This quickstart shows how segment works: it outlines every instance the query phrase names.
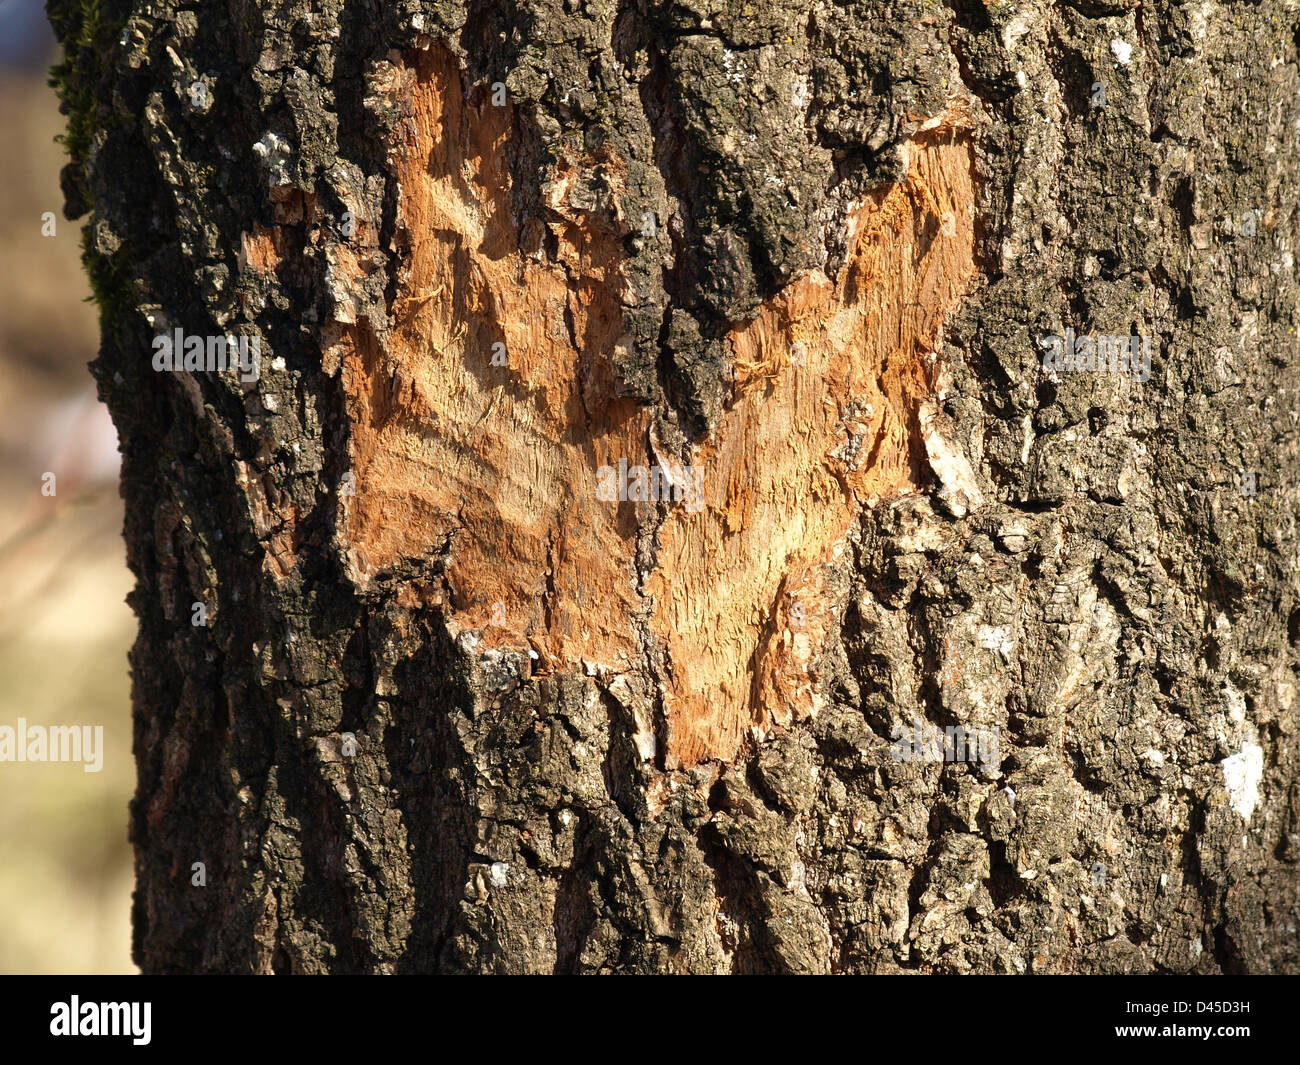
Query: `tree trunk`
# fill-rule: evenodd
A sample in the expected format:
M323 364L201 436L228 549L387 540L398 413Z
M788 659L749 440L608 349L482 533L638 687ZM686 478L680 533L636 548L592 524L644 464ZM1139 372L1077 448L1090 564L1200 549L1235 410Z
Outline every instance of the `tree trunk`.
M67 58L54 74L69 113L68 215L88 213L86 259L102 314L103 347L92 369L120 432L135 612L134 957L145 972L937 972L1300 971L1297 490L1298 15L1289 3L813 3L294 3L49 0Z

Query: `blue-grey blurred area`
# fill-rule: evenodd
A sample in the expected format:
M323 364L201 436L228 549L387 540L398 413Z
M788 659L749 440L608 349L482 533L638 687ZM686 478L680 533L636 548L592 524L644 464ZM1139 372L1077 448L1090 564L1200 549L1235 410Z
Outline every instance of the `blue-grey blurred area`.
M56 42L45 16L43 3L38 0L0 0L0 66L42 72L56 54Z
M67 159L54 138L64 129L56 95L47 85L48 67L60 57L40 4L34 0L0 0L0 243L0 496L0 727L103 726L103 769L87 773L82 764L0 761L0 973L107 973L136 971L129 958L129 914L132 868L127 832L127 805L134 788L127 655L135 626L123 599L132 583L124 562L116 435L86 367L98 348L97 318L80 261L80 225L63 219L59 173ZM54 476L54 495L41 494L47 473Z

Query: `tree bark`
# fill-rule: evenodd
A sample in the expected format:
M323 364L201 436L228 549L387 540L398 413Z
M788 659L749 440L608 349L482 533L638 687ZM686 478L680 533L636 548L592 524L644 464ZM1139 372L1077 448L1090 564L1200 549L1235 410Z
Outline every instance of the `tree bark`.
M1292 4L845 2L291 3L49 0L66 58L54 74L69 114L66 212L81 217L104 338L92 370L121 435L128 560L135 576L134 958L145 972L1300 972L1297 491L1297 295L1293 254L1300 201L1300 19ZM180 359L188 337L215 351L228 335L260 354L256 371Z

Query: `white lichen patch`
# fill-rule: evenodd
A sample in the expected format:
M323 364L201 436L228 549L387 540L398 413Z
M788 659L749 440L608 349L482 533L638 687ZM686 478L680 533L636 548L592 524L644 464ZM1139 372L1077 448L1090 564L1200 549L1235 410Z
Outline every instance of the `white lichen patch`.
M1002 38L1004 48L1010 52L1020 39L1028 34L1033 25L1034 17L1029 14L1019 14L1008 21L1003 30Z
M1190 23L1191 35L1195 41L1204 41L1207 36L1207 20L1212 8L1208 1L1191 10ZM1198 53L1202 50L1198 49Z
M1263 750L1258 744L1247 741L1240 752L1225 759L1222 765L1223 773L1233 809L1248 823L1259 801L1259 785L1262 779L1263 767Z
M920 406L918 414L922 436L930 466L943 485L937 495L959 519L984 503L970 462L956 441L945 436L941 429L942 421L935 403L926 400Z
M995 626L981 625L977 631L977 637L980 644L983 648L999 653L1005 662L1010 662L1012 652L1014 648L1014 643L1009 626Z
M1246 718L1246 703L1244 695L1229 683L1225 683L1223 688L1224 698L1229 719L1237 723L1243 723Z
M292 156L292 151L287 141L273 131L268 131L261 139L253 144L252 150L265 164L271 175L270 185L274 187L289 184L291 179L287 169L287 165Z
M1110 43L1110 49L1119 65L1123 66L1127 66L1131 63L1132 46L1121 39L1115 38Z
M800 73L792 79L792 106L801 111L806 109L810 97L808 77Z

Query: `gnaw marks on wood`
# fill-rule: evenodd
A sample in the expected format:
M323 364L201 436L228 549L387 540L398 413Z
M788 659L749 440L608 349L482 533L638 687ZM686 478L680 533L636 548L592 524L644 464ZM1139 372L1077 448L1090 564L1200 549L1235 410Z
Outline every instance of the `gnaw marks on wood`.
M862 506L925 484L927 456L917 415L933 389L941 322L973 274L971 156L961 133L944 120L909 143L906 180L876 190L849 219L851 252L834 280L814 270L777 293L727 338L735 369L734 393L715 433L668 460L699 472L703 506L601 500L597 492L600 467L656 467L652 409L617 395L610 353L625 340L622 236L606 218L568 204L573 177L596 170L618 204L625 169L616 157L561 158L546 191L552 255L537 231L512 219L507 155L516 117L482 92L467 97L455 57L436 46L386 72L392 94L406 94L410 110L392 139L390 159L399 188L399 235L409 251L390 321L342 323L331 359L340 359L349 406L356 495L346 500L350 568L358 583L449 543L445 588L436 594L453 633L481 632L480 646L533 651L535 672L592 671L604 682L657 661L669 767L734 756L746 735L817 711L817 654L839 611L826 579ZM659 525L649 570L637 570L638 530Z

